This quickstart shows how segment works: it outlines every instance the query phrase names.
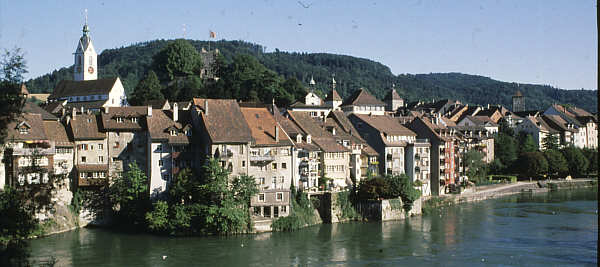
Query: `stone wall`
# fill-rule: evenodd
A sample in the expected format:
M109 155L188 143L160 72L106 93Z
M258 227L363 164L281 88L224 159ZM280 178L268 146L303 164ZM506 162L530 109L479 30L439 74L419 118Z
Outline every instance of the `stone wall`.
M397 198L398 199L377 200L365 201L358 203L357 207L357 211L363 216L363 219L370 221L381 221L402 220L410 216L421 214L422 210L422 199L420 198L413 203L411 210L406 212L403 207L403 203L401 199Z

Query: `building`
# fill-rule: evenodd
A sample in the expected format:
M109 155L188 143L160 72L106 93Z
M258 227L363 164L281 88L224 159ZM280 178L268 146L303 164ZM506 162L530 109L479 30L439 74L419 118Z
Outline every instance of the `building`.
M409 129L416 133L418 138L423 139L428 139L431 145L430 152L430 165L431 195L439 195L447 192L448 185L454 184L458 181L458 177L456 157L456 142L455 130L448 126L448 122L439 115L418 117L407 125Z
M519 90L518 90L514 93L516 94L512 96L512 112L521 112L526 110L525 107L525 98Z
M108 184L109 178L109 160L107 136L101 129L101 119L99 115L93 114L88 112L84 113L80 113L73 109L70 115L71 117L67 119L67 129L73 137L73 141L75 146L75 154L74 158L75 176L77 179L76 185L80 188L96 187Z
M250 159L248 175L254 177L259 188L259 193L251 198L250 204L253 216L257 218L275 218L283 216L288 216L290 211L290 187L292 182L293 172L295 174L293 158L293 144L288 135L284 132L271 113L266 107L242 107L241 111L252 133L252 140L249 151Z
M572 142L576 147L585 148L590 148L594 149L598 147L598 143L597 116L591 114L583 109L572 106L566 106L554 104L542 113L546 115L557 115L568 124L573 126L572 128L576 129Z
M253 139L251 131L245 119L237 102L231 99L210 99L194 98L191 113L193 125L196 133L194 147L196 166L202 166L204 162L207 158L213 158L218 159L221 166L228 169L232 176L244 175L249 173L249 146Z
M394 112L398 111L398 109L404 106L404 100L399 96L394 87L393 86L384 99L384 101L386 104L386 111Z
M83 28L83 36L79 39L76 50L74 54L73 76L74 80L64 80L59 83L48 98L49 103L67 101L66 105L69 109L74 108L85 111L86 110L99 111L102 107L109 106L115 107L128 105L127 98L122 83L118 77L110 78L98 79L97 56L89 32L87 21Z
M194 166L194 154L192 150L192 138L194 138L192 122L190 111L180 111L176 102L171 110L155 109L147 108L147 113L139 110L128 113L138 116L146 116L148 130L146 139L147 163L147 175L149 179L149 189L151 197L161 197L163 193L167 191L170 184L180 171L186 168L192 169ZM138 142L145 140L140 136L136 141L136 135L132 135L130 143L134 150L139 149Z
M341 107L342 111L346 114L363 114L370 115L368 114L379 115L385 115L385 104L370 94L365 90L365 89L361 88L356 91L347 99L342 103Z
M311 91L305 97L305 102L297 101L289 106L289 109L293 111L306 112L312 117L317 117L322 118L328 115L328 113L332 110L332 106L330 104L326 104L318 95Z
M421 183L420 189L423 196L427 196L431 195L431 181L430 174L431 176L430 167L430 149L431 145L428 139L416 139L413 143L408 143L405 149L405 170L407 175L411 180L414 183L418 181Z
M363 139L379 154L379 170L382 175L398 175L406 172L405 165L405 149L409 143L415 143L417 134L401 125L399 121L393 117L382 115L352 114L348 117Z
M325 101L326 105L330 107L333 110L339 110L340 107L343 101L342 99L336 90L336 82L334 78L332 78L332 89L330 93L326 95Z
M549 135L560 135L560 132L555 129L548 124L541 116L525 116L523 121L515 126L515 132L524 132L531 135L538 148L543 148L543 140ZM566 137L565 141L570 142L570 134L568 134L568 137Z
M497 133L499 130L499 125L493 122L491 118L486 116L465 116L464 118L457 123L457 126L479 127L483 127L487 133L492 135Z

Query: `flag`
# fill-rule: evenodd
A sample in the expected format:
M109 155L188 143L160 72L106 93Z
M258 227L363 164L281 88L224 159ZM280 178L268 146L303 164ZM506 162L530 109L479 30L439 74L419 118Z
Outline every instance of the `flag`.
M216 33L212 31L209 31L210 38L216 38Z

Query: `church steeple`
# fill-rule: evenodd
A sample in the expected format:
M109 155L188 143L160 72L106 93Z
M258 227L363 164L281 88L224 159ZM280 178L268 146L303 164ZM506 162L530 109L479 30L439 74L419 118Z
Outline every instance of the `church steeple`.
M87 20L87 10L85 10L85 22L82 31L83 33L79 40L76 50L74 54L74 81L97 80L97 54L94 49L90 35L90 32Z

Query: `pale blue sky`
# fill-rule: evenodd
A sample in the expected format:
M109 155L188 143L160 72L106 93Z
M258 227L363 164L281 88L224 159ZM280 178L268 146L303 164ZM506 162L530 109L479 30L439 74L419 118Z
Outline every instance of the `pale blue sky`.
M0 48L20 47L24 49L30 72L26 78L34 77L72 64L72 55L81 32L84 10L88 9L91 34L97 52L146 40L179 38L183 36L183 24L186 24L186 38L207 40L209 28L217 33L217 39L250 41L266 46L268 52L278 48L285 51L337 53L372 59L389 66L394 74L406 73L457 72L484 75L498 80L551 85L569 89L597 89L597 57L596 2L591 0L561 1L540 0L462 1L429 1L423 0L395 1L333 1L303 0L302 4L295 0L233 1L38 1L27 0L14 1L0 0Z

